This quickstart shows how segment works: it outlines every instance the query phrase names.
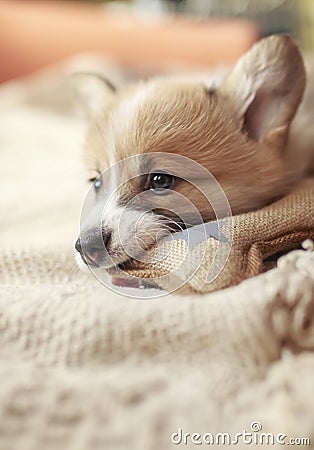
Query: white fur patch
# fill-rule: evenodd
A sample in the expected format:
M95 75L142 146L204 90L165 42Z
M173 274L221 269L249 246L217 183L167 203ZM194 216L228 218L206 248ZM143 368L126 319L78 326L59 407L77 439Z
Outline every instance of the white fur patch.
M114 114L114 119L117 129L116 131L123 134L127 133L128 129L133 126L134 118L136 113L145 102L151 97L154 92L154 83L146 84L139 87L133 94L128 96L122 101L117 109Z
M108 152L110 171L108 174L107 195L110 200L108 205L106 208L106 215L117 217L116 210L120 208L117 206L118 202L119 175L122 169L117 165L116 156L116 142L117 136L125 136L130 128L134 125L134 118L137 111L154 92L154 85L152 84L141 86L135 93L126 97L121 103L116 110L112 112L109 123L109 127L105 134L106 144L105 146ZM131 176L136 176L138 168L136 158L127 162L128 168ZM121 180L125 182L126 180Z

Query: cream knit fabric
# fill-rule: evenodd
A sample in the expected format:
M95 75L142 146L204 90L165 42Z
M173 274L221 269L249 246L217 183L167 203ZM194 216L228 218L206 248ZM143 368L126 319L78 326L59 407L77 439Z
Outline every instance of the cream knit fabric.
M314 408L313 385L314 361L314 253L297 251L281 259L279 267L230 289L200 296L167 296L160 300L143 300L129 299L105 289L94 278L78 271L74 263L72 246L77 232L80 209L85 187L78 156L83 138L83 124L80 118L58 115L47 103L32 105L31 98L21 85L0 90L0 168L1 172L0 273L0 450L166 450L172 448L198 448L193 443L174 445L170 436L181 428L184 433L250 432L251 422L260 422L263 432L284 433L289 438L310 438L313 444L297 448L314 448ZM270 448L291 448L277 443ZM249 447L243 443L233 447L241 449Z

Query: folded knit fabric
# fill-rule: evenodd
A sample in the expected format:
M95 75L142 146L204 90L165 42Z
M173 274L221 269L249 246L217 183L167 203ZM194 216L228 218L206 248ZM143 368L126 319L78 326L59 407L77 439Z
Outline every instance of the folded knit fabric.
M258 422L264 433L286 434L286 442L291 438L306 438L312 443L297 448L314 448L313 418L314 414L313 383L314 363L314 252L294 251L280 259L277 268L230 289L202 296L169 296L163 300L146 301L124 298L72 271L73 255L60 260L59 248L44 252L7 253L0 261L0 273L7 272L0 286L0 450L170 450L176 447L170 439L180 428L186 433L229 433L232 438L243 430L252 432L252 424ZM192 449L196 447L190 442L177 447ZM275 441L274 449L288 448ZM246 448L240 439L236 448ZM217 450L223 445L213 445Z
M233 286L246 279L261 273L267 269L270 257L299 247L304 239L314 238L314 179L310 178L301 182L293 191L283 198L259 210L227 218L221 228L222 236L224 231L232 229L232 242L227 240L220 240L215 237L209 237L190 249L185 239L176 239L164 241L147 256L147 262L132 261L125 272L125 276L152 279L160 287L170 291L175 290L180 293L205 293ZM208 276L216 268L220 273L211 283Z

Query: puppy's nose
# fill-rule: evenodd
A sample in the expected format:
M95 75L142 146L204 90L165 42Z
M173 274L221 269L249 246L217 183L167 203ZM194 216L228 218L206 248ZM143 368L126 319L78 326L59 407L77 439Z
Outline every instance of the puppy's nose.
M80 253L83 260L86 264L89 264L95 267L101 267L105 259L106 253L105 248L110 238L110 232L105 232L98 230L89 230L81 235L77 240L75 244L75 249Z
M75 250L80 253L82 253L82 248L80 238L78 238L75 244Z

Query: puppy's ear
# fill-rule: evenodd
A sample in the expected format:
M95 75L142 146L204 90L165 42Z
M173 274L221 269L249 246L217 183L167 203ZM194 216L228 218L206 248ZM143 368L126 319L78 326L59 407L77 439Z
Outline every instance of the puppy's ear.
M218 90L223 95L230 99L241 121L243 129L247 132L252 139L277 147L281 147L285 144L290 124L302 99L305 86L305 71L302 57L298 48L294 41L289 36L271 36L260 41L251 48L238 62L233 70L224 81Z
M87 115L92 118L98 116L112 99L115 96L116 90L115 86L108 80L97 74L83 73L75 73L71 75L71 83L76 97Z

